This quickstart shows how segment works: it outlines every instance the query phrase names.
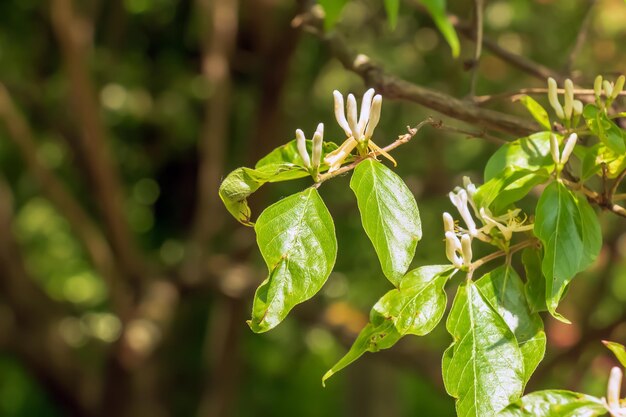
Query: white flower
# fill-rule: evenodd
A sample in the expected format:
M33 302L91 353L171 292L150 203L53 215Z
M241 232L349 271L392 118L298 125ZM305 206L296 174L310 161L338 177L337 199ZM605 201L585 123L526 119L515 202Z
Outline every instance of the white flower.
M298 152L302 159L305 167L309 169L317 170L320 166L322 150L324 127L323 123L319 123L312 140L313 144L312 149L312 154L310 158L306 148L306 139L304 133L301 129L296 129L296 144Z
M493 216L489 209L482 207L480 209L480 217L485 225L480 231L488 235L495 226L500 231L505 240L511 240L513 233L531 230L535 226L532 224L524 224L525 220L520 220L517 215L522 211L519 209L509 210L506 214L499 216Z
M605 400L605 405L612 417L626 417L626 408L620 402L620 394L623 374L621 369L618 367L613 367L611 370L607 388L607 397Z
M477 236L478 232L473 218L468 208L468 195L466 189L461 189L455 193L453 192L449 192L449 197L452 203L457 209L467 227L469 234L473 237Z

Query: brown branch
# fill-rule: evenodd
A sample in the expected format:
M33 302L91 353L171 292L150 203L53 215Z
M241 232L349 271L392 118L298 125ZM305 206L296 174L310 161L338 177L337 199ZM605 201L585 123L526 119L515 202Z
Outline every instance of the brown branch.
M347 69L361 76L367 85L373 87L386 98L405 100L419 104L453 118L488 129L502 132L512 135L524 136L540 130L539 126L531 121L496 111L481 108L470 102L461 100L443 93L420 86L386 73L382 67L373 63L367 56L355 53L349 49L343 38L336 32L324 34L321 28L321 19L313 11L293 21L294 23L304 25L305 29L312 33L326 43L334 55L343 65Z
M569 187L575 190L579 190L587 197L589 201L597 205L601 208L606 210L612 212L617 215L626 218L626 208L625 208L610 201L602 194L592 190L579 183L575 182L563 178L560 180Z
M107 140L107 133L100 115L100 110L97 100L97 94L87 68L88 56L92 28L89 22L78 16L73 7L72 0L53 0L51 4L52 25L60 46L71 88L71 103L81 130L78 149L85 161L85 165L94 189L94 195L99 206L113 250L120 263L120 267L128 278L137 280L142 278L144 271L139 253L134 242L134 237L129 230L124 209L124 197L116 165L113 161Z
M4 122L10 138L17 147L30 173L38 183L45 196L54 204L57 209L67 220L76 236L82 243L96 270L101 273L111 292L114 305L118 313L125 310L128 303L124 286L119 280L119 275L112 252L108 243L98 228L83 208L51 169L44 165L38 157L38 150L30 128L16 107L9 93L4 85L0 83L0 120Z
M476 85L478 76L479 62L482 51L484 30L483 13L484 15L484 0L474 0L474 9L475 13L473 23L473 30L474 34L473 37L476 41L474 55L471 69L470 96L473 97L476 92Z

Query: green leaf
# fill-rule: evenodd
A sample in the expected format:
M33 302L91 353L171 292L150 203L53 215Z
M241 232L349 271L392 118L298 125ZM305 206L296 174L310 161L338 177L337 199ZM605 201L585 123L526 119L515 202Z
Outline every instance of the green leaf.
M308 171L302 167L292 164L269 164L256 169L242 167L235 170L226 177L220 186L219 191L219 195L228 211L241 223L248 226L253 226L254 224L251 220L251 211L247 202L247 198L265 183L305 177L309 175Z
M524 360L524 380L526 383L544 356L546 344L546 337L543 327L543 323L539 315L531 311L525 296L524 285L517 273L509 264L497 268L480 278L476 283L480 291L491 305L505 321L515 336Z
M260 333L271 329L280 323L294 306L309 299L319 291L328 277L334 265L337 251L337 245L333 220L316 189L310 188L302 192L290 196L272 205L262 212L255 226L258 246L269 270L269 276L257 289L254 299L251 319L248 323L254 332Z
M522 262L524 266L526 278L525 292L531 311L536 312L547 311L546 300L546 281L542 272L542 256L541 249L537 248L526 248L522 253Z
M554 168L554 163L550 154L550 131L545 131L533 134L527 137L520 138L504 145L493 154L486 165L484 174L485 182L497 176L508 167L518 170L538 171L543 169L548 172L552 172Z
M318 0L318 2L323 8L325 13L325 17L324 24L326 30L332 29L335 25L339 18L343 9L347 2L347 0Z
M323 376L323 383L334 374L356 360L366 352L373 352L391 347L403 336L409 334L421 336L430 333L443 317L447 301L447 296L443 289L445 284L454 271L451 265L432 265L418 268L407 273L400 282L399 288L391 290L378 301L370 312L370 322L361 332L347 354Z
M522 395L524 380L524 364L522 354L514 335L505 321L483 296L479 288L471 280L460 286L448 317L446 327L455 340L444 355L443 366L443 378L447 392L456 399L457 416L462 417L480 417L493 416L513 401L517 400Z
M447 42L451 49L453 57L457 58L460 53L460 44L458 36L452 24L448 18L446 12L446 0L418 0L424 6L432 17L435 24Z
M528 170L509 166L495 176L479 187L475 195L474 200L479 207L490 207L495 214L502 212L507 206L518 201L524 197L537 185L545 182L549 177L548 171L542 170Z
M548 130L551 130L550 120L547 112L538 102L528 95L524 95L519 100L526 108L537 122L542 126Z
M296 140L291 140L291 141L281 146L276 148L256 163L255 168L258 169L264 166L269 165L293 164L304 168L304 162L298 151L297 147ZM326 154L330 153L338 148L337 144L333 142L323 142L322 157L322 161ZM306 146L310 156L312 152L312 140L306 140ZM322 168L327 168L322 164Z
M545 189L537 205L534 231L536 236L541 240L544 247L544 258L542 264L542 271L546 280L546 303L548 310L556 319L568 322L555 311L567 286L575 275L586 268L596 257L600 249L601 241L600 230L597 217L584 197L578 198L563 185L559 182L554 182Z
M584 109L583 113L587 126L602 142L614 152L619 155L626 153L626 145L624 135L621 129L608 117L606 113L593 104L587 104Z
M606 347L612 351L622 366L626 368L626 348L621 344L614 342L607 341L603 341L603 343Z
M603 163L607 168L607 177L612 179L617 177L622 170L626 168L626 154L617 154L602 143L598 143L588 148L586 155L582 160L582 179L587 179L600 172Z
M399 14L400 0L384 0L384 4L386 12L389 25L392 30L396 29L398 16Z
M561 390L547 390L535 392L525 396L518 401L510 405L503 411L496 416L500 417L592 417L605 415L607 411L601 399L583 394Z
M396 174L381 163L370 158L365 160L358 164L351 179L350 186L356 196L363 226L374 247L379 259L385 276L397 287L402 277L407 271L414 256L417 244L422 235L421 223L418 208L414 197L402 179Z

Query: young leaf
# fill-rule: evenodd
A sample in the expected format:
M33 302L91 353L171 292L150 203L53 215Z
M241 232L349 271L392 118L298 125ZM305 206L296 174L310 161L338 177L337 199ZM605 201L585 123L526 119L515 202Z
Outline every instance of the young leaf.
M451 265L433 265L418 268L407 273L400 282L399 288L390 291L378 300L370 313L370 322L361 332L347 354L324 375L323 382L340 370L353 362L366 352L373 352L391 347L404 335L411 334L420 336L430 333L439 322L444 314L447 301L447 297L443 287L454 271Z
M323 7L325 15L324 25L326 30L332 29L338 20L344 7L348 0L318 0L318 3Z
M544 258L542 264L542 271L546 280L546 304L549 312L556 318L568 322L556 312L556 308L568 284L576 274L587 267L595 258L599 252L601 241L600 230L597 218L595 214L584 198L578 198L563 185L559 182L554 182L545 189L537 205L534 231L536 236L541 240L544 247Z
M525 297L523 283L514 269L508 264L497 268L480 278L476 283L480 291L491 305L505 321L515 336L524 360L524 382L526 383L545 354L546 336L543 330L543 323L538 313L532 313Z
M398 14L399 14L400 0L384 0L384 4L386 12L389 25L392 30L395 30L397 24Z
M547 112L538 102L528 95L523 95L519 100L526 108L537 122L542 126L548 130L551 130L550 120Z
M550 131L546 131L533 134L527 137L520 138L504 145L493 154L486 165L484 173L485 182L497 176L508 167L510 167L516 170L521 169L531 171L545 170L550 173L554 168L554 163L550 154Z
M374 247L379 259L385 276L397 287L402 277L407 271L414 256L417 244L422 235L421 224L418 208L414 197L402 179L396 174L381 163L370 158L365 160L358 164L351 179L350 186L356 196L363 226Z
M432 17L435 24L447 42L451 49L453 57L457 58L460 53L460 43L456 32L446 13L446 0L418 0L424 6Z
M626 348L621 344L614 342L607 341L603 341L603 343L606 347L612 351L622 366L626 368Z
M507 408L497 415L497 417L592 417L605 415L607 411L601 399L583 394L561 390L547 390L532 393L525 396L518 401L508 406Z
M334 265L337 251L337 245L333 220L316 189L310 188L302 192L290 196L272 205L262 212L255 226L258 246L269 270L269 276L257 289L254 299L251 319L248 323L254 332L260 333L271 329L280 323L294 306L307 300L318 292L328 277Z
M587 126L601 141L603 143L618 155L626 154L626 147L624 135L622 131L612 120L608 118L607 114L591 103L585 106L583 113Z
M475 195L474 200L479 207L485 206L490 207L495 214L502 212L507 206L518 201L524 197L537 185L543 183L550 177L546 170L532 170L524 169L508 166L498 174L479 187Z
M526 248L522 253L522 262L524 266L526 279L525 290L526 297L530 308L532 312L538 312L547 311L546 300L546 281L542 272L542 256L541 249L537 248Z
M523 357L515 337L505 321L483 296L479 288L470 280L460 286L447 320L446 327L455 340L444 355L443 368L444 385L449 394L457 399L456 403L457 415L461 417L482 417L494 415L521 396L525 377Z

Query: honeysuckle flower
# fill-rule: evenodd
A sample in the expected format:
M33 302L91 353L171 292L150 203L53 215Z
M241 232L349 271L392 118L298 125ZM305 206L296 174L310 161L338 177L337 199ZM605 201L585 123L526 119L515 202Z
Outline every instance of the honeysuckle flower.
M485 226L480 229L481 233L489 234L494 227L500 231L505 240L510 241L513 233L532 230L534 226L533 224L525 224L525 219L519 219L518 216L522 209L516 209L507 211L507 213L499 216L493 216L489 209L481 206L480 211L480 217Z
M461 248L464 266L469 267L471 266L472 256L472 250L471 243L472 241L470 236L464 233L461 238Z
M445 212L443 214L444 231L447 232L455 232L455 223L452 217L449 213Z
M620 402L620 395L623 373L619 367L612 367L607 387L607 396L605 400L605 405L612 417L626 417L626 406Z
M559 119L565 119L565 115L564 110L558 98L557 85L556 80L550 77L548 80L548 96L549 102L556 114Z
M306 139L304 133L301 129L296 129L296 141L297 149L301 157L306 168L310 168L311 166L310 158L307 151L306 146Z
M298 152L302 159L304 165L311 173L315 177L317 176L321 160L323 141L324 126L323 123L319 123L312 139L313 144L311 158L309 155L306 146L306 140L304 132L300 129L296 129L296 144Z
M325 161L330 167L329 173L339 168L344 161L351 153L354 149L358 147L360 155L364 155L367 151L373 151L386 157L396 165L396 161L386 152L378 146L371 140L374 130L379 122L382 105L382 96L379 94L375 95L374 89L370 89L365 92L362 99L360 115L357 118L357 104L355 96L350 93L347 98L347 103L344 107L344 99L342 94L336 90L333 92L334 100L334 110L336 119L339 125L344 131L347 138L339 148L326 156Z
M599 100L601 95L602 95L602 90L603 78L600 74L595 78L594 83L594 93L597 100Z
M578 118L583 110L583 103L579 100L574 99L574 83L569 79L564 80L564 102L562 106L558 97L558 89L556 81L552 78L548 78L548 96L549 102L555 113L560 120L565 121L568 128L573 116L574 118L574 125L578 123ZM599 83L602 84L601 78Z
M550 150L553 160L558 167L561 168L567 163L577 142L578 137L576 133L572 133L565 141L565 144L562 152L560 152L559 147L558 141L556 135L552 134L550 136Z
M456 193L452 192L449 193L449 197L452 203L457 209L467 227L469 234L473 237L477 236L478 232L473 218L468 208L468 195L466 189L459 189Z
M446 255L448 259L453 265L456 268L462 268L464 264L464 260L462 256L462 244L461 242L454 232L449 231L445 232L446 244Z

